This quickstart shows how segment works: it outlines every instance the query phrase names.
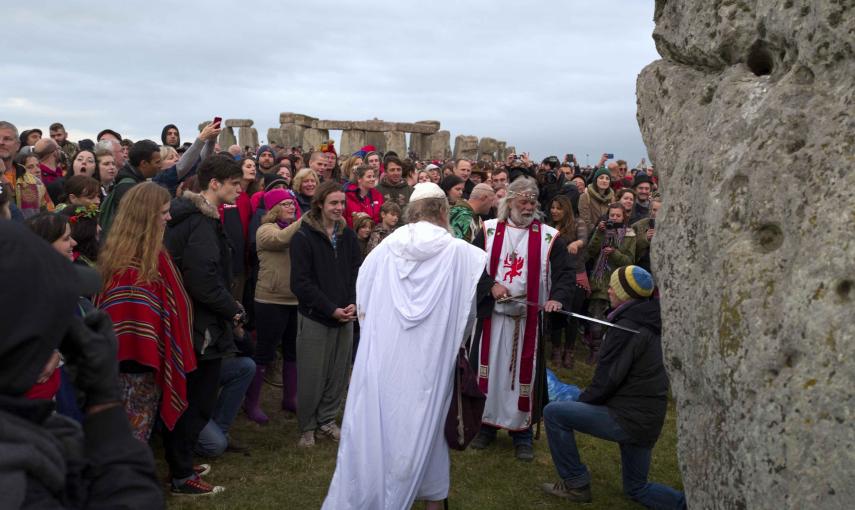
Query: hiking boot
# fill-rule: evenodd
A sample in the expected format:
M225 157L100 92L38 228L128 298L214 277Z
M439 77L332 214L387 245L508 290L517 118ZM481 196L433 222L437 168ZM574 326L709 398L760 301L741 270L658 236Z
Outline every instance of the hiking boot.
M479 432L476 436L471 442L469 446L474 449L478 449L480 450L485 449L492 444L495 440L495 436L481 432Z
M197 476L186 481L179 486L171 486L171 494L177 496L200 496L213 495L225 491L225 488L221 486L214 486L204 481Z
M577 488L568 487L562 479L561 481L554 483L545 483L541 485L543 491L549 494L575 502L584 503L592 502L592 498L590 484Z
M303 433L302 433L297 445L298 447L303 448L309 448L315 446L315 435L314 431L308 431Z
M248 444L243 443L231 436L228 436L228 443L226 449L227 452L238 453L247 453L251 450Z
M516 459L525 462L529 462L533 461L534 457L533 449L532 445L528 444L520 444L515 446L515 455Z
M332 421L320 426L319 431L324 435L336 442L340 441L340 429L333 420Z

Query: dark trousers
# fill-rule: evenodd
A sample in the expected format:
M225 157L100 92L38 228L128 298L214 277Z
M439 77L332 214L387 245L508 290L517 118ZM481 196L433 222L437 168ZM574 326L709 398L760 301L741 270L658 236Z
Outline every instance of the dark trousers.
M290 362L296 361L297 311L297 305L284 305L255 302L255 322L257 338L257 343L254 360L258 366L272 364L276 359L276 347L281 344L282 348L283 360Z
M193 450L197 442L199 434L213 416L218 394L221 359L205 360L200 359L197 363L197 369L187 375L187 393L188 407L176 423L174 429L170 431L164 427L162 436L166 459L173 479L177 480L186 479L193 475Z

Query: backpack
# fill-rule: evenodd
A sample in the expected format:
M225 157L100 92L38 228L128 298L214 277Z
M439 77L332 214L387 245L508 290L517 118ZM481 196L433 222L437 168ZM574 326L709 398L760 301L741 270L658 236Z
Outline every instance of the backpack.
M100 205L100 212L99 221L102 231L102 236L105 238L108 231L116 214L118 204L115 191L116 187L124 183L129 183L134 184L138 181L130 177L124 177L114 186L113 190Z

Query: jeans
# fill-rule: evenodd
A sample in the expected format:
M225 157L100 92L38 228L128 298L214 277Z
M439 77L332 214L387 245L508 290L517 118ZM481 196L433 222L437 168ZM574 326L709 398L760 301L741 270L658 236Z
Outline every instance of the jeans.
M162 434L165 455L168 466L173 479L173 484L177 485L194 476L193 467L193 450L196 444L200 432L212 418L217 399L217 390L222 359L214 359L208 360L198 359L197 364L197 369L187 374L186 378L188 406L176 423L172 431L164 427Z
M255 373L256 364L251 358L243 356L223 359L219 380L220 391L212 418L208 422L199 434L195 448L195 452L202 456L213 457L222 455L228 446L228 431L238 413L245 393Z
M596 437L619 443L620 448L623 486L625 494L631 499L649 508L662 509L682 509L687 507L684 494L664 485L647 482L651 458L652 449L629 444L630 438L614 419L610 416L606 406L598 406L570 400L551 403L543 410L550 452L557 471L568 487L577 488L590 484L591 476L585 465L581 461L573 431L583 432Z
M532 445L533 441L533 435L530 427L521 431L509 431L509 435L511 436L513 443L515 447L522 444ZM479 433L495 438L499 429L493 426L482 423Z

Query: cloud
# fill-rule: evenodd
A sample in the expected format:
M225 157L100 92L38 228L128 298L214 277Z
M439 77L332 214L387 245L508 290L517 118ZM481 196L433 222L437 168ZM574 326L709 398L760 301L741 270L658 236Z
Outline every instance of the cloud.
M468 134L498 138L540 157L550 154L614 152L636 162L645 152L635 120L635 78L642 67L657 58L652 39L652 3L621 0L547 2L537 1L406 2L366 0L318 4L306 2L164 2L94 4L80 0L68 0L51 6L50 16L26 3L4 8L6 40L21 42L4 55L4 78L0 87L0 110L22 129L63 121L73 138L110 127L133 139L158 139L163 124L177 123L186 139L200 121L219 115L225 118L253 118L262 139L269 127L278 127L278 112L294 111L322 118L356 120L376 117L392 121L438 120L455 135ZM36 27L50 45L30 44Z

